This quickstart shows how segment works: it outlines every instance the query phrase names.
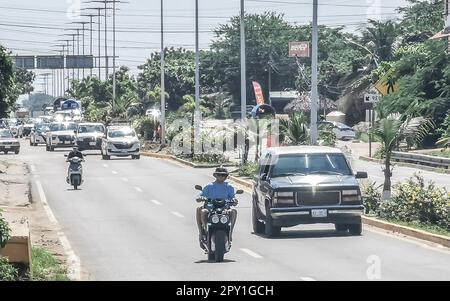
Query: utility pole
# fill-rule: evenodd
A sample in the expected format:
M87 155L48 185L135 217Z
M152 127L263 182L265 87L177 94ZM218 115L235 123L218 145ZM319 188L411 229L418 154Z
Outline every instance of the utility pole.
M105 9L102 7L95 7L93 8L86 8L86 10L96 10L97 12L96 16L98 17L98 29L97 27L98 36L97 41L98 39L98 55L96 59L96 65L98 68L98 79L101 80L101 16L102 18L101 11ZM107 13L107 11L105 11L105 16Z
M115 29L116 6L116 2L117 1L113 0L113 97L112 102L114 107L116 96L116 51L115 53L116 47L116 42L115 38L116 34Z
M240 15L240 42L241 48L240 46L241 51L240 55L241 65L241 116L242 120L246 120L246 53L245 22L245 15L244 0L241 0Z
M161 145L165 147L165 134L166 130L165 125L165 74L164 41L164 29L163 0L161 0L161 5L160 3L161 9Z
M93 54L93 23L94 25L93 18L93 17L97 16L94 14L85 14L81 16L89 17L90 21L89 20L90 28L89 26L90 38L90 51L89 53L91 57ZM90 68L90 77L94 76L93 75L93 68Z
M82 54L84 58L85 52L85 29L86 31L85 25L90 23L86 21L80 21L78 22L72 22L72 24L81 24L82 26L82 30L81 28L82 34ZM85 75L85 71L83 66L82 72L82 76L84 80Z
M310 128L311 136L311 144L316 146L318 137L317 121L318 107L317 109L318 103L318 0L313 0L313 12L312 35L312 68L311 91L311 124Z
M198 4L198 0L195 0L195 106L194 121L196 124L196 130L198 126L201 118L200 105L200 84L199 61L199 17ZM196 135L198 134L200 133L196 133Z

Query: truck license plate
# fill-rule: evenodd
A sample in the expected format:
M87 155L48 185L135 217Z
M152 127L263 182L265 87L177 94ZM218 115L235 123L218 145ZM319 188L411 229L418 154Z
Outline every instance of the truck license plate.
M8 145L7 146L6 144L5 149L10 149L12 147Z
M96 144L96 142L90 142L89 145L91 146L95 146Z
M311 212L312 217L320 218L323 217L327 217L327 209L313 209Z

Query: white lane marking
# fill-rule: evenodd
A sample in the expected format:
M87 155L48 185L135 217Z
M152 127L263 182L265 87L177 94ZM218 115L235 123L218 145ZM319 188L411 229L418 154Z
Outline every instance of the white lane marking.
M141 192L142 194L143 190L139 187L134 187L136 191Z
M112 171L113 174L116 175L119 173L116 171Z
M108 168L109 166L107 164L103 164L103 167Z
M127 182L128 182L128 179L124 177L123 176L122 181Z
M32 165L30 166L32 173L36 173L37 169L36 171L36 166L34 165Z
M318 281L310 277L301 277L299 278L303 281Z
M260 255L253 251L249 249L243 248L241 248L241 252L242 251L247 254L251 256L252 257L259 259L261 259L264 257Z
M72 248L66 236L62 231L58 231L58 238L61 243L68 258L69 267L68 270L68 275L70 279L77 280L81 280L81 265L79 257L75 253ZM43 206L50 221L55 224L59 224L58 223L51 209L48 204L43 188L40 182L36 180L36 184L41 202Z
M160 201L154 200L152 200L150 201L157 205L161 206L163 204L159 202Z
M47 200L42 186L40 182L38 181L36 181L36 185L38 190L39 196L45 210L49 218L52 223L57 224L57 221L50 208L47 202Z
M176 216L180 218L184 218L185 217L181 214L177 212L173 211L171 213Z

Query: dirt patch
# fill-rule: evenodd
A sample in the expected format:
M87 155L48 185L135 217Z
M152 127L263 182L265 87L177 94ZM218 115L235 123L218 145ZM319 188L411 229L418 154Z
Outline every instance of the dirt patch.
M141 150L143 151L162 154L172 155L172 148L168 146L167 146L163 148L161 146L159 143L148 141L146 141L141 144Z
M27 164L14 160L0 160L0 208L7 219L11 229L16 224L22 223L27 220L29 225L32 246L42 248L49 252L58 261L63 264L68 268L68 259L63 247L60 242L58 233L61 229L55 224L50 221L42 204L39 200L33 201L31 189L30 174ZM82 270L82 280L89 280L88 274Z

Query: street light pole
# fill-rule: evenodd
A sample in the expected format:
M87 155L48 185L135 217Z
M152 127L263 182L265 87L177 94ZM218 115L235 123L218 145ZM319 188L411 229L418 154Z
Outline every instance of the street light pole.
M246 120L246 46L245 41L246 43L245 34L245 19L244 0L241 0L240 15L240 47L241 51L240 55L241 65L241 116L242 120Z
M165 123L165 77L164 44L164 31L163 4L163 0L161 0L161 54L161 145L165 147L165 130L166 132Z
M318 0L313 0L313 12L312 35L312 68L311 91L311 144L316 146L318 137L317 121L318 107L317 109L318 103Z
M113 3L113 97L112 102L114 107L116 96L116 55L115 50L116 50L115 31L115 19L116 13L115 15L116 9L116 1L114 0Z

